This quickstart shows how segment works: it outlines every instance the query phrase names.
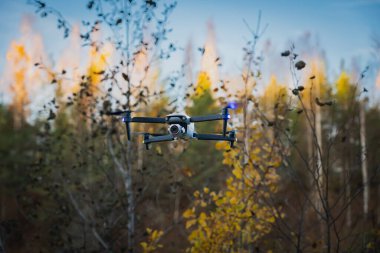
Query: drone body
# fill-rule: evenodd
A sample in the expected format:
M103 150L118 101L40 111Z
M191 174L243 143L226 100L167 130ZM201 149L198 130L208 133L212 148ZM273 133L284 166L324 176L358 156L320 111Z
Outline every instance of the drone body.
M195 127L194 123L190 121L190 117L187 115L183 113L182 114L178 113L173 113L175 114L170 114L165 117L168 121L168 133L170 133L174 138L175 139L189 139L194 138L195 128Z
M159 117L131 117L131 111L120 111L107 113L110 115L122 115L122 120L126 126L128 140L132 139L131 138L130 122L141 123L159 123L168 125L168 134L160 134L144 133L144 139L143 143L145 144L147 149L149 149L149 144L157 142L171 141L179 139L190 139L207 140L226 141L230 142L231 148L236 140L236 134L235 130L227 132L227 122L230 118L228 110L232 107L224 107L221 114L217 114L191 117L183 113L168 114L165 118ZM195 131L195 122L215 121L216 120L223 120L223 130L222 134L200 134Z

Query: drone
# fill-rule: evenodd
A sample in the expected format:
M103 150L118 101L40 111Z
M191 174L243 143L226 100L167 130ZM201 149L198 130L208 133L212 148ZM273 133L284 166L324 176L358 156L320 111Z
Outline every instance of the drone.
M146 145L146 149L149 150L149 144L154 143L178 140L179 139L186 139L184 140L193 139L202 140L223 141L227 141L230 143L230 147L233 147L235 141L237 141L235 130L227 131L227 123L230 118L229 109L234 109L237 107L233 103L223 108L221 114L216 114L190 117L184 113L176 113L170 114L165 117L132 117L132 113L130 110L124 111L109 112L108 115L120 115L123 123L125 123L128 140L131 140L131 132L130 123L147 123L168 124L168 133L164 134L142 133L144 137L143 143ZM221 119L223 122L223 132L220 134L202 134L196 132L194 123L210 121L216 121Z

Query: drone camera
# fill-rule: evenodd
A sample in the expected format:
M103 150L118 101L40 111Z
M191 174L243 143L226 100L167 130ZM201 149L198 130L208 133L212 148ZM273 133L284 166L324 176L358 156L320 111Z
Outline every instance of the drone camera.
M177 135L185 133L185 130L181 125L177 124L173 124L171 125L170 125L169 129L168 129L171 135L172 134L173 136L177 136Z
M176 125L172 125L169 130L172 134L178 134L179 130L179 127Z

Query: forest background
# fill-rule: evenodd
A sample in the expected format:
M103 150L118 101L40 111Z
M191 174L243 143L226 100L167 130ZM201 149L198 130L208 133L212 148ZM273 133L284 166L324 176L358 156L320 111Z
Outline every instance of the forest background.
M364 35L361 30L353 30L352 40L325 51L317 35L305 30L293 39L291 33L282 46L266 37L272 27L276 32L277 21L267 20L265 13L252 8L250 16L239 20L240 44L233 40L219 48L218 33L223 38L231 35L210 20L206 25L206 37L200 43L198 37L183 44L175 35L172 19L183 2L165 1L90 0L76 5L87 14L73 19L69 9L50 2L31 0L24 4L31 12L22 19L19 35L7 44L2 63L0 118L1 190L0 252L321 252L378 252L380 248L380 186L379 182L380 118L378 91L380 84L380 36L374 28ZM233 149L223 142L180 141L152 145L151 150L146 151L140 134L134 134L131 142L126 139L125 128L120 120L106 113L115 110L132 110L135 116L163 116L176 111L197 115L220 112L222 108L232 101L239 107L231 113L232 119L228 129L237 129L238 141ZM348 45L357 43L365 35L369 46L347 55L335 56ZM133 133L166 132L165 126L147 125L133 125ZM217 122L197 124L197 131L202 133L221 132L221 124ZM357 21L357 25L373 27L377 19L367 10L365 20ZM358 1L359 5L369 4L372 10L379 10L377 1ZM184 16L181 25L182 34L192 23ZM294 29L303 29L302 21L297 18ZM47 23L47 31L38 31L40 24ZM207 7L211 3L198 3L198 8ZM47 48L56 43L58 47L51 52ZM349 64L339 58L352 57Z

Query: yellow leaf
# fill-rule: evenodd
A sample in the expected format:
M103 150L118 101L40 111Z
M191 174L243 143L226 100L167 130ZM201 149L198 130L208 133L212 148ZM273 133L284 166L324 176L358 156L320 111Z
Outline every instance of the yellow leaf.
M184 168L182 171L185 176L190 177L193 175L193 171L189 168Z
M141 242L140 244L145 252L146 248L147 250L148 244L146 242Z
M203 191L205 192L203 193L207 193L205 194L209 193L210 190L208 189L210 188L204 187Z
M230 200L230 202L233 206L234 205L237 203L237 198L236 197L232 197Z
M156 152L158 155L162 155L162 150L160 146L156 146Z
M272 216L268 218L268 222L273 223L275 222L275 218L276 217Z
M233 160L228 156L226 156L223 161L223 164L228 165L232 165L233 164Z
M215 148L218 150L223 150L227 147L226 142L218 142L215 144Z
M259 149L261 148L257 147L252 151L252 154L259 154L261 150Z
M215 192L211 192L210 195L211 196L213 201L216 202L214 201L218 200L218 197L216 193Z
M370 242L366 245L367 249L375 249L375 246L373 242Z
M183 213L183 217L185 218L189 218L194 216L194 210L192 209L188 209Z
M187 221L185 226L186 228L187 229L194 225L194 223L195 225L197 221L195 220L197 219L192 219Z
M155 241L158 237L158 232L155 230L154 230L151 236L152 241Z
M234 223L235 228L237 231L241 231L241 227L239 223L237 222Z
M207 225L206 221L207 217L207 215L203 212L201 212L198 219L198 223L203 227L206 227Z
M241 179L242 177L242 172L241 168L237 167L232 171L233 174L237 179Z

